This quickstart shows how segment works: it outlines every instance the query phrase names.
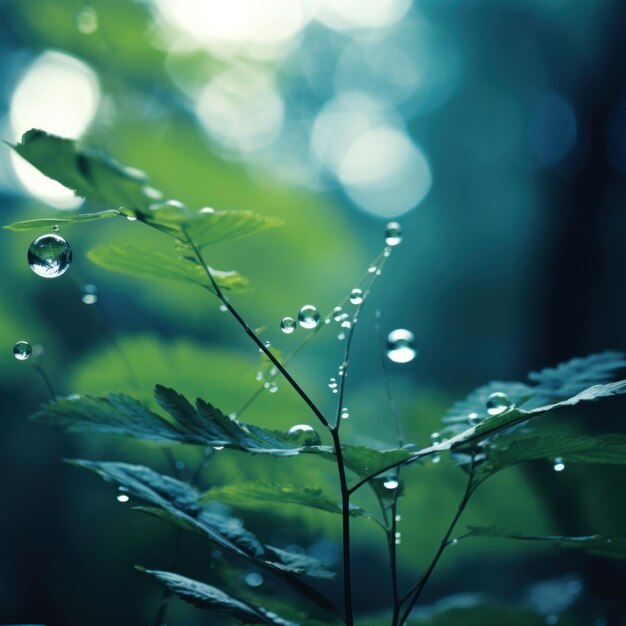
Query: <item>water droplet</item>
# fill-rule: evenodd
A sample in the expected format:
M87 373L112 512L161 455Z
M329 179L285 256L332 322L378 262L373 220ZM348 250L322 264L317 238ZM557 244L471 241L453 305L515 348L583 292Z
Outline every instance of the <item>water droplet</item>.
M32 352L32 347L30 343L22 340L15 343L13 350L13 354L16 359L22 361L27 360L31 356Z
M332 390L337 388L337 382L335 378L334 377L329 379L328 387Z
M373 273L377 271L377 266L373 264L368 267L368 271L369 273Z
M398 363L407 363L413 360L417 353L414 347L414 336L411 331L404 329L397 329L389 333L387 343L387 357L392 361Z
M183 461L179 460L178 460L175 462L175 466L177 470L181 471L185 469L185 464Z
M341 411L340 415L342 419L348 419L349 417L349 410L345 407L344 406L341 410Z
M346 321L341 322L341 328L343 328L347 329L351 328L352 324L349 320L344 320Z
M263 577L260 573L256 572L249 572L244 576L244 581L248 586L253 587L258 587L262 585L264 581Z
M312 305L303 305L298 314L298 320L301 327L308 329L313 329L317 327L320 321L320 315L316 307Z
M432 455L432 463L435 464L440 462L440 458L441 460L440 454L436 454Z
M129 215L127 215L126 218L127 220L132 222L137 221L137 217Z
M98 16L95 10L91 7L85 7L78 12L76 16L76 26L79 31L84 34L93 34L98 28Z
M471 425L474 425L482 421L478 414L476 412L472 412L468 414L468 420Z
M327 317L327 318L324 319L324 324L327 325L331 323L331 319Z
M356 288L351 291L350 298L350 302L355 305L360 305L363 301L363 293L361 289L360 288Z
M384 249L383 254L384 257L389 257L391 253L391 248L392 247L388 246ZM378 270L376 274L376 275L380 275L380 270Z
M224 446L213 446L213 450L218 451L220 451L224 449Z
M284 317L280 323L280 328L284 334L290 334L294 332L296 328L296 323L294 319L290 317Z
M67 241L58 235L54 234L47 234L39 237L34 240L29 247L27 256L29 266L34 273L45 278L53 278L63 275L69 268L72 261L72 251Z
M226 312L228 311L228 307L224 304L220 304L219 307L219 311L222 312Z
M402 239L402 230L401 225L397 222L390 222L386 225L385 236L385 241L388 246L396 246L401 243Z
M257 371L255 377L256 380L260 382L261 381L264 379L264 375L262 371Z
M268 340L267 339L264 343L265 347L268 348L271 346L271 342Z
M130 498L128 494L128 489L125 487L120 486L118 489L119 493L116 498L119 502L124 503L129 502Z
M81 291L82 292L81 301L85 304L91 305L96 303L98 299L97 292L97 287L92 284L86 284L82 286Z
M341 341L345 339L345 334L344 332L340 332L337 337L339 338L337 339Z
M52 231L56 233L60 232L61 228L59 224L54 224L52 228Z
M395 520L396 522L400 522L401 520L401 514L400 516L399 514L395 516Z
M277 392L279 387L276 381L270 381L268 389L269 393L273 393L272 394Z
M299 446L313 446L321 444L321 439L319 435L311 426L304 424L292 426L286 433L289 439Z
M498 415L512 408L513 404L503 392L495 392L489 396L486 403L487 413L491 416Z
M393 490L397 489L399 485L398 479L391 477L384 480L383 485L386 489Z
M441 436L439 432L433 432L430 437L433 444L434 445L438 445L436 444L440 443Z
M558 457L554 459L554 462L553 467L554 471L559 472L563 471L565 468L565 464L563 458L559 457Z
M459 539L458 538L454 538L454 539L450 541L450 545L457 545L459 543Z

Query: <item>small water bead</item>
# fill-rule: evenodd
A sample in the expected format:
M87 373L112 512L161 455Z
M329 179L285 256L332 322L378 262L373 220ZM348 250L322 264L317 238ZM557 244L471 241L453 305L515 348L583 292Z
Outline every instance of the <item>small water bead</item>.
M430 437L431 437L432 444L435 445L439 444L441 440L441 436L439 432L433 432Z
M270 381L268 389L269 393L276 393L278 390L278 384L274 381Z
M294 319L290 317L284 317L280 323L280 328L282 332L286 334L290 334L294 332L296 328L296 323Z
M98 28L98 15L92 7L85 7L78 12L76 16L76 28L82 33L88 35L94 33Z
M224 313L228 311L228 307L224 304L220 304L219 307L219 311Z
M132 222L137 221L137 217L129 215L127 215L126 218L127 220Z
M348 419L349 417L349 410L345 407L344 406L341 410L340 417L343 419Z
M383 485L386 489L390 490L394 490L398 488L399 484L398 480L395 478L391 477L384 480Z
M391 247L387 246L384 250L383 252L383 256L385 257L389 257L391 253ZM379 269L376 273L376 275L380 275L380 271Z
M513 404L503 392L495 392L489 396L486 403L487 413L491 416L496 416L512 408Z
M435 464L440 462L441 458L440 454L437 453L437 454L432 455L432 463Z
M478 414L476 412L472 412L468 414L468 420L471 425L475 425L481 421L482 421Z
M263 576L259 573L255 572L250 572L245 575L244 581L247 585L251 587L258 587L263 584L264 580Z
M61 228L59 224L54 224L52 228L52 231L56 233L60 232Z
M118 489L119 493L116 498L120 503L125 503L129 501L130 499L129 495L127 494L128 490L127 488L123 487L119 487Z
M340 332L337 337L339 341L341 341L345 339L345 332Z
M319 324L320 320L320 315L316 307L312 305L303 305L298 314L298 321L301 327L308 329L312 329L316 328Z
M177 470L181 471L185 469L185 465L184 461L180 460L178 460L175 462L175 466Z
M454 538L454 539L450 541L450 545L457 545L459 543L459 539L458 538Z
M395 516L395 520L396 522L400 522L401 520L401 514L400 516L399 514Z
M385 236L385 241L388 246L396 246L401 243L402 239L402 229L401 225L397 222L392 221L386 225Z
M328 387L332 390L337 388L337 382L335 378L334 377L329 379Z
M98 299L97 292L97 287L92 284L84 284L81 289L82 294L81 297L81 301L85 304L90 305L96 303Z
M309 425L303 424L291 426L286 433L289 439L290 439L299 446L313 446L321 444L321 439L318 433Z
M39 276L46 278L55 278L60 276L68 270L72 261L72 251L67 241L58 235L54 234L47 234L39 237L34 240L29 247L27 256L29 265L32 271Z
M378 270L377 269L376 265L373 264L368 267L368 272L370 273L374 273Z
M341 328L350 329L352 325L352 323L348 320L343 320L345 321L341 322Z
M350 302L355 305L360 305L363 301L363 293L361 289L360 288L356 288L351 291L350 298Z
M389 333L387 341L387 357L392 361L396 363L407 363L413 360L417 353L414 347L414 336L411 331L404 329L397 329Z
M553 467L554 471L559 472L563 471L565 468L565 464L563 458L559 457L558 457L554 459L554 462Z
M17 342L16 342L13 348L13 354L16 359L22 361L27 360L31 355L33 351L30 343L26 341L22 340Z
M213 450L218 451L220 451L224 449L224 446L213 446Z

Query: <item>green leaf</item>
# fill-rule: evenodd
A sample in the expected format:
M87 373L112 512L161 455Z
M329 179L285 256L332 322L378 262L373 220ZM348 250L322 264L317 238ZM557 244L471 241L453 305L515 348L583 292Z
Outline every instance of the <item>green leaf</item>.
M136 211L147 211L154 198L147 187L146 175L134 169L125 167L99 151L79 148L76 141L52 135L37 129L31 129L23 135L21 143L12 146L15 151L44 174L72 190L79 196L87 198L95 202L115 207L123 207Z
M160 443L181 443L191 438L161 417L130 396L123 394L111 393L101 397L94 397L87 395L58 398L43 405L32 417L35 421L47 424L62 426L72 432L93 432L123 436Z
M68 217L60 217L33 219L17 222L10 225L4 226L5 229L17 232L36 230L44 231L49 230L55 226L64 226L104 219L115 217L122 215L121 211L109 209L93 213L87 213L72 215Z
M408 460L414 455L408 450L403 448L386 450L382 451L360 445L347 445L342 447L343 457L345 466L356 474L361 478L365 478L370 476L374 476L387 467L394 464L399 464L403 461ZM334 460L334 451L327 453L322 453Z
M142 249L131 245L119 243L108 243L96 247L88 252L89 259L108 270L129 275L152 278L162 278L192 283L210 289L207 276L200 265L182 254L174 254L152 249ZM249 284L247 279L234 271L222 271L209 268L213 276L220 288L232 291L246 289Z
M270 624L278 626L295 626L293 622L289 622L262 608L253 606L233 598L222 591L204 583L190 579L174 573L162 571L137 568L138 570L153 576L162 582L169 589L182 599L198 608L225 614L243 623L262 624Z
M466 399L454 404L444 416L443 421L452 430L458 432L468 425L468 414L475 413L475 421L489 418L486 408L487 398L494 392L503 392L516 407L527 411L571 398L597 384L610 382L616 371L626 366L624 353L609 351L580 358L576 358L552 368L529 374L528 379L536 385L517 382L492 382L473 391Z
M250 482L225 485L220 487L213 487L201 495L201 502L216 501L239 508L262 508L271 505L292 504L309 507L338 514L341 514L341 507L332 499L322 492L322 488L306 486L302 487L286 484ZM349 512L354 516L361 516L365 515L364 511L357 506Z
M156 516L207 539L224 549L258 566L269 570L325 610L337 615L337 610L327 598L295 575L303 573L312 576L327 578L333 575L320 561L307 557L307 567L299 556L262 545L254 535L232 519L212 512L201 506L198 491L190 485L167 476L161 475L146 467L115 462L99 462L76 460L71 463L100 475L105 480L122 486L133 496L155 505L151 507L135 507L141 511Z
M211 446L222 446L254 453L270 454L276 456L288 456L297 454L309 448L296 444L287 434L279 431L269 430L250 424L246 424L223 414L218 408L203 400L197 399L195 408L180 394L172 389L157 384L155 391L155 396L160 406L165 410L183 427L196 437Z
M594 555L621 560L626 559L626 536L613 536L597 534L586 536L534 536L505 530L495 527L478 527L468 526L470 536L483 536L528 541L546 542L558 547L570 549L580 549Z
M474 473L476 481L481 481L503 469L522 462L540 459L548 459L552 460L557 457L561 457L568 463L626 464L626 435L616 434L607 434L596 436L581 435L577 436L561 435L536 437L514 441L505 447L500 448L494 446L484 449L486 458L476 468Z

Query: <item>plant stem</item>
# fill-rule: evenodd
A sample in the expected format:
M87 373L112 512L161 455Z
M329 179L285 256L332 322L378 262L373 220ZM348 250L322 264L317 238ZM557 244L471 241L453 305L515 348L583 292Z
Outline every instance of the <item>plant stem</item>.
M57 394L56 394L54 389L48 376L44 369L41 365L35 364L37 365L33 365L33 369L38 373L44 383L49 395L50 400L55 400Z
M441 541L438 549L428 567L418 581L401 600L402 606L406 601L410 601L400 620L400 625L403 626L406 622L442 555L449 543L449 539L469 500L474 490L473 479L475 454L472 454L472 459L468 475L467 485L464 494L450 523Z
M352 626L354 622L353 615L351 574L350 513L350 495L348 489L339 433L337 426L334 426L331 430L338 468L341 493L342 515L342 528L344 595L344 607L346 619L346 626Z
M391 522L388 531L388 542L391 577L393 609L392 626L397 626L401 607L398 588L397 561L397 517L400 476L401 469L399 465L395 470L395 478L399 487L393 491L391 510ZM379 343L379 350L386 395L388 400L396 430L398 446L402 448L404 441L401 422L395 401L392 394L384 350L380 309L376 313L376 327Z
M315 404L279 361L258 337L224 295L221 289L215 280L200 251L187 234L185 233L187 242L210 281L213 290L218 298L242 327L246 333L281 373L309 407L323 425L329 429L331 428L329 423Z

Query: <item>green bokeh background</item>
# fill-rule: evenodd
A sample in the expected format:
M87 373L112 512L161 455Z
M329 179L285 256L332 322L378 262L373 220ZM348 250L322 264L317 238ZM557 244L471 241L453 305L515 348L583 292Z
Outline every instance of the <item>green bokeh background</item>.
M622 0L419 2L424 17L447 33L460 61L455 92L440 109L407 119L410 136L418 138L430 160L435 184L420 206L402 218L405 239L392 255L359 326L346 400L350 413L343 436L354 442L395 445L381 376L373 312L380 308L385 331L404 326L414 332L420 356L408 366L390 365L392 387L404 420L407 440L426 445L448 404L489 379L523 380L527 371L594 351L626 348L624 171L606 156L610 142L625 146L624 124L612 124L625 90L623 26L626 14ZM170 243L138 223L111 220L63 229L74 251L74 265L64 277L48 282L32 274L25 261L31 233L0 232L4 264L0 302L0 381L3 434L0 440L0 622L68 626L152 623L161 589L132 566L164 567L175 542L173 529L117 503L113 487L62 463L64 457L131 461L169 471L159 450L146 445L101 437L69 435L26 420L47 395L30 362L16 363L10 349L19 338L44 346L43 364L59 394L125 391L150 401L152 386L159 382L233 412L257 387L258 351L210 295L200 289L109 274L87 261L85 252L100 242L119 240L157 247ZM0 31L0 119L8 110L10 95L27 59L46 49L62 50L91 64L117 111L113 123L96 120L83 140L148 173L154 186L193 207L253 210L285 219L286 226L210 250L207 260L214 267L237 270L251 279L254 289L233 299L247 321L278 349L288 352L305 330L285 337L278 330L278 320L310 302L327 312L350 291L382 248L383 220L361 212L334 186L317 192L278 179L256 164L230 159L204 135L164 67L166 54L152 46L147 31L153 18L149 3L114 0L94 1L100 29L89 37L75 29L75 15L84 5L64 0L2 1ZM625 533L624 470L570 466L557 476L547 462L505 471L479 490L463 522L537 533ZM581 623L624 624L624 570L599 559L499 541L472 540L448 551L424 597L427 603L457 593L482 593L512 604L524 602L532 582L572 575L580 576L585 589L571 612L583 616ZM463 474L446 459L409 469L402 507L400 565L402 585L410 585L432 553L463 491ZM204 486L262 478L336 487L333 467L310 458L266 459L225 451L215 455L204 474ZM533 160L524 135L538 95L547 91L566 93L578 115L578 143L564 161L547 168ZM341 526L335 516L292 508L240 515L259 536L280 545L314 546L336 559ZM381 612L387 604L385 544L379 528L365 519L353 521L357 608L363 614ZM324 329L293 363L293 373L325 412L334 406L326 383L336 370L343 347L333 329ZM537 427L546 432L623 432L623 399L558 415ZM247 420L275 429L313 420L297 396L282 382L277 394L265 394L246 414ZM177 569L211 583L230 577L240 586L246 567L211 557L211 546L189 538ZM56 211L7 185L0 190L3 224ZM204 53L187 53L175 59L177 73L204 81L224 64ZM196 626L217 620L174 600L167 624ZM494 106L504 94L518 112L501 133L493 119ZM80 284L98 284L98 303L93 308L80 302ZM198 450L180 448L175 454L191 468L198 461ZM259 591L284 599L282 587L267 577ZM109 338L111 332L135 375L133 382ZM280 78L287 84L299 70L295 59ZM340 584L326 583L321 586L340 603ZM362 505L373 508L375 503L363 494ZM8 171L6 153L0 163Z

